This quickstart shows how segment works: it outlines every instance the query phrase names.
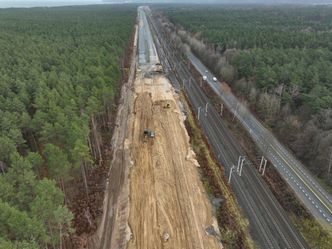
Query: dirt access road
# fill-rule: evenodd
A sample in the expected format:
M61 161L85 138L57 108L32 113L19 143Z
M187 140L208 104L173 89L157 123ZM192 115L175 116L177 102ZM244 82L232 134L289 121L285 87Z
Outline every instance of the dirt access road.
M134 103L134 116L130 141L130 152L133 163L129 176L130 188L130 203L129 224L132 234L132 238L128 243L128 249L151 249L172 248L187 249L222 248L216 237L209 234L208 230L218 233L217 223L212 214L212 207L205 192L197 170L198 164L189 143L189 137L183 123L183 116L178 105L178 99L168 80L163 75L157 75L150 77L143 77L141 73L137 73L134 85L136 96ZM147 128L155 131L156 138L144 138L143 131ZM169 104L169 108L164 107Z

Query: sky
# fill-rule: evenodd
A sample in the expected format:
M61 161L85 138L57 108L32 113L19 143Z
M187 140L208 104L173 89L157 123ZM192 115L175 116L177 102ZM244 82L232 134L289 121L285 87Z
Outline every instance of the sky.
M308 3L306 4L315 3L332 3L332 0L0 0L0 8L15 7L25 7L48 6L52 6L73 5L96 4L100 4L104 2L102 1L109 2L118 2L116 3L125 2L182 2L193 2L198 3L196 2L205 3L209 2L226 3L246 3L250 2L269 3Z
M103 0L0 0L0 8L15 7L26 7L47 6L55 6L70 5L74 5L95 4L99 4L103 3Z

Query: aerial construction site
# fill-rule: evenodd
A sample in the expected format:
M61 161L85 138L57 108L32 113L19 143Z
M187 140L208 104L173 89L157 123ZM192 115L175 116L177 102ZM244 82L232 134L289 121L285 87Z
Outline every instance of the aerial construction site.
M332 8L324 4L275 5L276 0L264 0L262 4L222 4L222 0L207 4L203 0L152 1L151 6L139 6L140 0L95 0L70 2L57 0L27 2L0 4L0 216L0 249L50 248L71 249L332 249Z
M178 95L167 78L162 74L162 70L145 15L139 8L139 22L136 30L135 47L138 47L138 58L134 55L131 69L132 73L127 85L123 87L121 105L119 109L116 130L111 144L115 147L107 190L105 196L104 207L105 211L98 231L92 242L94 247L107 248L126 248L133 249L162 248L201 249L205 248L218 249L223 248L221 243L217 220L214 215L213 208L202 184L198 170L199 165L189 142L189 137L184 124L185 115Z
M138 74L134 85L136 97L134 107L134 117L132 125L132 136L129 142L131 147L131 157L134 161L129 175L130 187L130 207L129 224L132 234L132 240L129 241L128 248L221 248L216 237L212 236L218 234L218 228L216 220L212 214L212 208L199 177L197 170L199 166L189 145L189 139L183 123L183 118L175 93L167 79L163 76L156 75L148 77L144 76L147 72L143 71ZM156 136L144 135L144 131L147 127ZM214 232L210 236L208 232L212 226Z
M154 16L148 7L139 7L129 79L127 83L123 85L115 130L112 141L113 155L105 194L103 215L97 232L90 241L91 248L107 249L112 248L146 249L151 248L179 248L183 249L224 248L254 248L254 243L260 248L310 248L307 244L267 185L257 172L242 147L230 133L224 121L202 89L204 81L234 112L234 116L241 121L242 110L230 90L220 89L220 83L194 55L188 52L188 62L177 55L160 20ZM202 150L193 145L193 137L202 132L206 135L198 138L200 142L199 148L206 146L207 154L216 157L202 160ZM203 76L200 83L192 75L198 74ZM214 197L219 197L220 204L212 203ZM249 135L255 129L249 126ZM229 176L227 186L225 175ZM197 120L189 122L194 116ZM235 202L233 192L237 198Z

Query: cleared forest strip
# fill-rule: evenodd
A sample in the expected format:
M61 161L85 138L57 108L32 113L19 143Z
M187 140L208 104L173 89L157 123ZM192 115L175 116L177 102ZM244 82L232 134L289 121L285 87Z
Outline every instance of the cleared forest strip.
M130 211L129 224L132 231L132 239L128 244L128 249L135 248L181 248L185 249L200 248L223 248L216 236L219 232L216 219L213 215L212 208L199 176L197 169L198 164L189 143L189 137L184 126L182 114L177 104L172 87L166 78L162 76L156 76L152 78L142 78L138 75L135 85L137 96L134 109L135 117L133 125L133 136L130 142L133 164L130 175ZM152 129L156 135L154 139L144 138L143 133L144 129Z

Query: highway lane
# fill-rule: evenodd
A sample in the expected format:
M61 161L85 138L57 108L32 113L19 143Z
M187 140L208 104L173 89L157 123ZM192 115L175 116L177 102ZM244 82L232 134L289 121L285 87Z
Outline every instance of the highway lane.
M237 199L250 222L250 229L252 236L261 248L308 248L308 247L289 220L286 213L282 208L255 169L251 166L251 162L246 161L242 176L234 174L231 183L232 188L236 195ZM219 162L225 166L225 173L228 174L232 166L237 163L238 157L245 154L237 142L232 136L223 121L210 102L208 97L204 93L198 86L184 65L174 53L174 48L170 48L168 42L160 42L166 39L161 32L162 28L160 26L154 29L161 39L156 39L159 56L166 71L172 76L172 72L180 82L176 83L175 87L182 86L194 110L197 110L196 117L200 111L199 122ZM208 103L208 111L205 112L206 103Z
M322 188L315 179L295 157L274 137L272 133L263 126L250 112L247 108L243 106L233 94L229 92L224 92L220 87L220 82L214 82L212 79L213 76L209 70L190 52L187 53L188 58L200 73L208 76L207 82L209 85L227 107L237 118L244 127L261 150L263 154L274 166L291 187L297 196L312 214L315 217L320 221L332 227L332 197L325 191Z

